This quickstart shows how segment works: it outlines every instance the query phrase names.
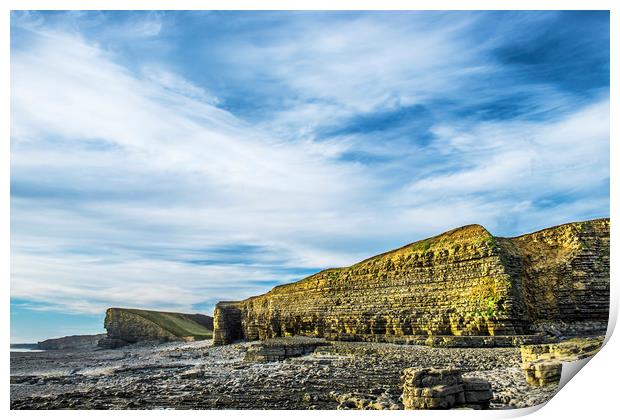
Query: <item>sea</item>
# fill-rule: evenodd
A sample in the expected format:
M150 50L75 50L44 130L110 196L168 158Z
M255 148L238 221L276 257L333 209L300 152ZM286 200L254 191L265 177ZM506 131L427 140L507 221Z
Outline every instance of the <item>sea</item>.
M44 351L46 350L36 349L36 344L11 344L10 347L10 351L13 352L39 352Z

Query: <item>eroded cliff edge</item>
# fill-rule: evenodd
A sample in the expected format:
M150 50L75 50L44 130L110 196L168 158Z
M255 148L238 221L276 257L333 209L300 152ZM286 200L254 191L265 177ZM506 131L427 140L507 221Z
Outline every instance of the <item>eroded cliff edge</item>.
M108 335L98 343L100 347L111 348L121 347L128 344L147 341L157 341L161 342L172 341L191 341L212 338L213 318L209 316L200 314L190 314L122 308L109 308L106 312L104 323Z
M609 218L558 226L513 238L496 238L480 225L465 226L368 259L349 267L325 270L294 283L276 287L267 293L238 302L221 302L216 307L214 315L214 344L225 344L240 339L252 340L294 335L325 337L329 339L410 342L418 343L420 339L445 340L449 337L482 337L480 344L520 344L520 337L541 331L558 335L599 333L605 329L609 310Z

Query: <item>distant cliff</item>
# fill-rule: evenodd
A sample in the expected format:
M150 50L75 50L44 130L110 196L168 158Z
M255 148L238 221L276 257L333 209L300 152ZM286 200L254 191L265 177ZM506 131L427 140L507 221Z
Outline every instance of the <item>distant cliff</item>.
M566 224L515 238L496 238L481 226L470 225L367 259L350 267L325 270L295 283L278 286L267 293L238 302L221 302L215 309L214 344L224 344L239 339L253 340L280 336L301 335L347 340L396 341L409 337L416 343L415 337L513 336L530 334L543 331L558 334L584 333L605 330L609 308L609 218L590 221Z
M100 340L106 337L106 334L98 334L96 335L75 335L52 339L48 339L37 343L36 349L45 350L91 350L96 348L99 341Z
M100 347L114 348L129 344L146 341L189 341L207 339L212 338L213 318L209 316L200 314L191 314L119 308L109 308L106 312L104 324L107 331L107 336L99 342Z

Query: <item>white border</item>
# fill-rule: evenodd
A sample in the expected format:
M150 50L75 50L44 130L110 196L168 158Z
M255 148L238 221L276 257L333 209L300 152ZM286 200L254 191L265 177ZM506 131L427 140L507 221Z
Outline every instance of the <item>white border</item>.
M8 9L19 10L39 10L68 9L91 10L272 10L555 10L608 10L613 9L611 0L566 0L562 1L550 0L414 0L407 1L401 0L313 0L204 0L123 0L7 0Z
M0 253L2 260L4 316L2 320L2 331L5 343L9 344L10 228L9 186L10 182L10 94L10 48L10 10L47 10L51 9L112 10L259 10L263 9L308 10L551 10L611 10L611 76L617 73L618 6L612 0L571 0L567 1L539 0L410 1L388 0L379 1L361 0L290 0L214 0L210 1L188 0L129 0L121 1L107 0L4 0L1 7L0 28L2 39L2 85L3 99L1 103L0 128L4 132L0 163L0 210L2 214ZM617 381L620 377L618 358L620 345L617 337L609 337L617 318L618 306L617 267L618 255L617 246L618 228L612 223L612 292L609 330L606 345L584 370L566 385L542 410L532 409L477 412L472 416L479 418L513 417L530 413L532 418L610 418L615 410ZM176 418L232 417L265 416L276 418L313 418L317 416L337 416L341 418L376 416L431 418L461 418L472 415L470 411L431 412L427 411L373 412L324 411L317 413L310 411L273 411L268 413L260 411L195 411L161 412L157 411L117 412L112 415L123 417ZM615 223L620 198L618 194L618 123L613 117L619 114L616 83L611 77L611 137L610 141L611 195L611 215ZM97 411L84 412L80 411L10 411L9 415L16 418L25 418L47 416L60 419L84 417L103 418L113 413ZM4 409L9 412L9 345L2 346L4 358Z

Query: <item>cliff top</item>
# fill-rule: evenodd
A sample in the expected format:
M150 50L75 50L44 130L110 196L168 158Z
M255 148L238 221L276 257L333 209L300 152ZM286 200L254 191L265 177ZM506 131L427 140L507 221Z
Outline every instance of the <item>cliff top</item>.
M348 267L334 268L330 268L326 269L295 282L276 286L271 290L278 291L299 283L315 280L317 277L332 273L336 273L353 268L368 264L372 264L412 254L421 254L431 251L446 249L458 250L462 244L470 244L486 243L491 246L496 246L496 238L489 231L479 224L472 224L453 229L432 237L414 242L393 250L373 256ZM574 228L578 230L585 228L602 224L609 223L609 218L603 218L586 221L578 222L573 222L551 227L534 232L507 239L525 239L529 236L552 231L564 228ZM254 296L247 299L252 299L259 296Z
M492 239L493 237L483 226L476 224L472 224L453 229L432 237L416 241L399 248L382 253L364 260L351 266L353 267L377 260L416 253L422 253L434 249L450 247L465 242L480 242Z
M535 235L542 234L563 229L571 229L573 228L579 230L595 227L600 227L610 224L610 218L598 218L595 219L577 222L572 222L561 224L559 225L541 229L533 232L527 233L513 237L509 237L505 239L520 239L529 237Z

